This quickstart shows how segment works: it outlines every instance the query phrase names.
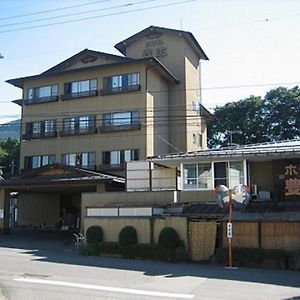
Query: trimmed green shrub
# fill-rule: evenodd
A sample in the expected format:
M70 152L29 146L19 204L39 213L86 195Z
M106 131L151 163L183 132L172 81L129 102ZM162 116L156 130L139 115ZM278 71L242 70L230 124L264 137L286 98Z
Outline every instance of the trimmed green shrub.
M89 244L102 242L103 240L103 232L102 227L94 225L96 226L92 226L87 229L86 234L87 243Z
M98 256L100 254L99 245L100 244L94 243L90 244L88 244L84 249L84 254L90 256Z
M122 247L121 246L118 242L103 242L98 244L99 248L99 253L110 254L120 254L121 252Z
M127 246L137 244L137 234L136 229L132 226L126 226L120 231L119 236L119 242L121 246Z
M166 228L162 229L159 235L158 243L161 247L175 249L179 244L179 236L177 232L174 228L170 227L164 227Z
M279 269L285 269L287 266L287 258L288 258L287 254L284 250L272 249L247 248L246 248L233 248L233 266L247 267ZM220 264L227 264L228 260L228 248L221 248L216 251L215 258L216 262Z
M299 271L300 269L300 250L295 250L288 253L288 268L292 270Z
M131 246L123 247L122 250L122 256L125 258L132 258L130 259L139 258L145 260L150 259L148 260L152 260L173 261L175 256L175 250L170 248L165 248L160 246L156 244L136 244Z

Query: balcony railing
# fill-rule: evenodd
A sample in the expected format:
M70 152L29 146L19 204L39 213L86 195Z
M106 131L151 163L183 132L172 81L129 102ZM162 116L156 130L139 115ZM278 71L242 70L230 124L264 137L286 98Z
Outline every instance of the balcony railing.
M26 105L39 104L43 103L52 102L58 101L58 96L47 96L49 97L44 97L29 99L24 99L24 104Z
M83 135L93 134L97 133L97 128L95 127L89 127L87 128L76 128L68 130L63 130L59 131L59 135L62 137L66 136Z
M99 95L97 90L92 90L94 91L89 91L74 93L66 93L62 95L61 96L61 100L67 100L79 98L91 97Z
M138 83L137 85L133 85L117 87L111 88L113 87L101 89L100 92L101 95L109 95L117 93L121 93L137 91L141 90L141 87Z
M122 131L139 130L141 129L141 124L139 123L131 123L131 124L113 125L106 125L99 127L99 132L104 133L109 132Z
M48 133L42 132L38 134L28 133L22 134L22 140L39 139L44 139L57 137L57 132L56 131L52 132L46 132Z
M125 165L126 167L125 163L120 163L118 164L103 164L99 166L99 171L114 171L125 170Z

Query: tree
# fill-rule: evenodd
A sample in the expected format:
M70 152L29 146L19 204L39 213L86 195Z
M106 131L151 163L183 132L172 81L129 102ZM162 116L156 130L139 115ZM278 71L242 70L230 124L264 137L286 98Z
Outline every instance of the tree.
M242 145L247 144L289 139L300 137L300 90L297 86L291 89L280 87L270 91L266 94L264 98L254 96L235 102L228 103L221 107L217 106L214 113L217 121L208 126L208 143L210 148L224 146L228 146L232 140L233 143Z
M3 178L7 178L18 173L19 167L20 144L20 141L18 140L7 139L6 141L0 141L0 166L3 167Z

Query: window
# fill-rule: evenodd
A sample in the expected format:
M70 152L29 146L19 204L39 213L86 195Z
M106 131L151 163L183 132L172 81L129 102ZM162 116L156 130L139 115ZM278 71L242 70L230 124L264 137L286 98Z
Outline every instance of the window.
M86 152L84 153L74 153L64 154L63 157L63 163L67 165L73 166L77 166L94 169L95 168L96 160L96 156L95 152Z
M193 144L197 145L198 147L202 147L202 134L200 133L193 133Z
M116 76L106 77L104 78L102 94L107 94L116 92L120 92L131 91L140 90L140 74L138 73L129 73L131 74L114 75Z
M139 112L121 112L119 113L114 113L104 114L103 117L103 126L118 126L135 124L139 124Z
M199 163L183 164L183 189L186 190L209 189L214 189L215 186L220 185L225 185L230 188L245 183L244 172L244 166L243 161L235 161L233 162L225 162L203 163Z
M40 121L27 123L26 126L26 135L25 133L24 139L44 138L51 137L55 137L56 135L56 120L47 120L43 121Z
M68 99L72 98L81 97L93 96L97 95L97 79L93 79L89 80L75 81L73 82L65 83L64 90L64 94L61 99Z
M88 116L81 116L65 118L63 120L63 128L62 135L73 135L77 134L94 133L96 132L96 117L95 115L92 115Z
M103 152L103 164L108 165L119 165L123 164L128 161L137 160L139 159L139 153L137 149L133 149L135 150L123 150L109 151Z
M34 88L29 88L27 91L27 99L25 100L25 104L29 104L36 103L44 102L57 101L58 99L58 85L48 85L50 86L46 86Z
M192 189L190 190L201 189L212 189L212 172L211 163L201 164L193 163L195 164L185 164L183 168L184 179L184 183L183 187L185 190Z
M41 167L47 165L55 163L55 155L39 155L37 156L31 156L25 157L25 169L33 169Z

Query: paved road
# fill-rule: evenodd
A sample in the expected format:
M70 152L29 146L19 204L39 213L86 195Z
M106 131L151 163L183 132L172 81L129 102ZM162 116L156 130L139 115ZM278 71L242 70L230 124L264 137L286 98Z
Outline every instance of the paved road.
M179 264L94 257L86 257L75 254L72 249L73 245L71 236L66 233L58 235L53 233L26 233L15 233L11 235L0 235L0 299L12 300L43 299L65 300L94 299L129 299L133 300L148 299L237 299L241 300L278 299L300 299L300 272L290 272L250 269L229 270L222 267L196 264Z

